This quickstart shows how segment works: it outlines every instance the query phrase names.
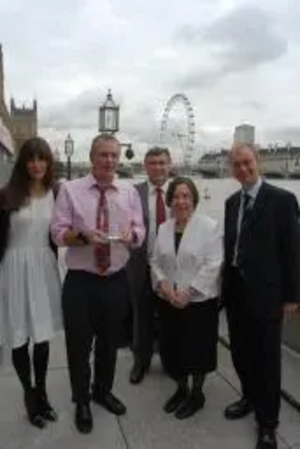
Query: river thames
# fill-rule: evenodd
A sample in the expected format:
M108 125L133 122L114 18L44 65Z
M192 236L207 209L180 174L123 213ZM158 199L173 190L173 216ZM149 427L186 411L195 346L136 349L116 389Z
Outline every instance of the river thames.
M200 195L200 202L199 207L201 211L206 213L212 217L222 220L224 213L224 202L231 194L240 188L238 183L234 180L230 178L218 179L207 179L199 177L192 177L198 187ZM267 179L266 181L276 186L284 188L293 192L300 203L300 180L279 180Z

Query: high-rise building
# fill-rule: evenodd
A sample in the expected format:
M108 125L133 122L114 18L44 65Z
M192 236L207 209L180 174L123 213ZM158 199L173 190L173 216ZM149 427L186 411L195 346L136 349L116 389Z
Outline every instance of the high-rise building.
M24 141L37 135L38 127L37 100L34 100L32 109L24 106L20 108L15 105L14 99L11 99L10 110L9 112L5 101L5 87L4 62L2 46L0 43L0 117L7 129L11 132L14 143L15 151L17 152Z
M235 127L234 136L234 143L243 143L254 144L255 142L255 127L251 125L245 124Z

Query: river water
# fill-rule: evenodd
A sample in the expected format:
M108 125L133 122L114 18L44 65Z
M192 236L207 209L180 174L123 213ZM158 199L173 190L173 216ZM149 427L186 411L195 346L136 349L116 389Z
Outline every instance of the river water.
M221 179L204 179L200 177L192 177L199 190L200 196L200 202L199 207L202 211L215 218L222 220L224 215L224 204L227 197L240 188L238 183L233 179L229 178ZM293 192L296 196L300 204L300 180L266 180L271 184L284 188Z

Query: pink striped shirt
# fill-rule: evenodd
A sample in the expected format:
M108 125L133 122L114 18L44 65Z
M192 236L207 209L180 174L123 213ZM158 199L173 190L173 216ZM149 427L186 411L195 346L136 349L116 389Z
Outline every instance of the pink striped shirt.
M54 241L60 246L64 246L63 237L67 230L84 231L91 231L96 230L97 213L100 193L97 187L97 183L93 175L91 174L85 177L66 182L61 185L58 197L55 206L51 226L51 233ZM110 226L115 227L124 232L131 228L136 237L135 242L133 246L141 246L145 236L145 231L141 204L139 196L134 186L126 181L116 180L112 184L114 188L107 190L106 195L109 210ZM66 254L66 263L69 269L79 270L83 270L94 273L98 272L96 264L95 251L95 247L87 245L85 246L76 246L68 248ZM111 243L111 265L108 271L108 275L118 271L125 266L129 258L129 250L123 243Z

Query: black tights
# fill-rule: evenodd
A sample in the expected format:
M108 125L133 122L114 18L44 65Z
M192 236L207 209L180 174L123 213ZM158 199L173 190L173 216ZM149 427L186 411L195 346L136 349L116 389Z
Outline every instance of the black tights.
M202 392L203 385L205 380L205 375L201 374L194 374L196 375L192 375L192 383L193 381L192 387L192 391L196 393L198 392ZM179 388L187 388L188 384L188 376L182 376L182 377L178 379L177 383L178 383Z
M35 385L37 388L45 391L46 387L46 379L48 367L49 359L49 341L33 344L33 366L35 381ZM23 387L24 391L28 391L33 387L31 375L31 362L29 352L29 341L26 344L18 348L12 350L12 362L18 376Z

